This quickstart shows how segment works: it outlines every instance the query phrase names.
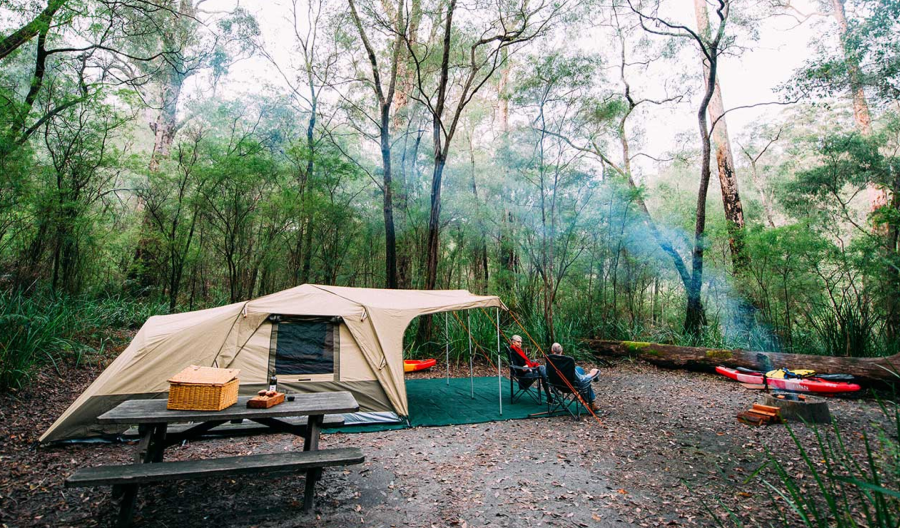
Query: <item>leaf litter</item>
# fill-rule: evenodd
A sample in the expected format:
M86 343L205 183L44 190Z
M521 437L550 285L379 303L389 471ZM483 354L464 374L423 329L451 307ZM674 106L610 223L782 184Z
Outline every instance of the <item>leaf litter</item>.
M790 462L798 454L784 427L751 428L735 422L735 414L757 400L757 394L719 377L624 362L604 371L596 389L601 407L601 425L589 417L578 422L560 417L361 434L328 434L322 436L322 447L359 446L367 456L364 465L326 470L317 489L316 512L302 513L303 477L254 478L248 477L147 486L140 492L135 526L197 525L279 527L298 526L550 526L714 526L706 507L727 522L726 507L747 527L781 524L780 513L759 481L744 482L764 460L766 449L778 455L803 483L802 465ZM100 365L42 371L27 388L0 396L0 526L108 526L114 522L117 508L108 488L65 490L62 480L80 466L129 463L135 446L119 444L83 444L54 447L37 446L36 439L102 370ZM298 448L298 440L285 434L265 437L208 440L170 448L167 460L275 452ZM830 400L831 411L845 431L870 432L880 419L876 404L867 400ZM800 424L794 430L802 440L812 440L814 433ZM478 367L479 376L494 373L488 366ZM458 369L452 375L467 376L467 369ZM860 434L846 435L858 443Z

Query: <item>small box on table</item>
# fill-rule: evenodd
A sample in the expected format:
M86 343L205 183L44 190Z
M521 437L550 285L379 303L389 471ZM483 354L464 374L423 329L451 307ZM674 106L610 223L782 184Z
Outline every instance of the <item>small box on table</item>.
M285 401L285 394L280 392L260 390L258 394L247 401L247 408L253 408L266 409L282 403Z
M174 410L187 410L216 411L224 409L236 403L238 395L239 383L238 377L239 370L196 366L192 365L169 379L170 387L167 409Z

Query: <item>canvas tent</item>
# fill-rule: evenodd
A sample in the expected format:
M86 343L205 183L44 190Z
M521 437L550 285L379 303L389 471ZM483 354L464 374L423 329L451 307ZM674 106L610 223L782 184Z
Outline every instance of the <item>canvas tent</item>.
M414 318L421 315L476 308L506 308L497 296L478 296L464 290L392 290L342 287L307 284L253 300L195 312L151 317L139 331L131 343L41 437L41 443L121 432L96 423L96 417L125 400L139 398L163 398L168 390L167 379L190 365L213 366L240 369L241 394L251 394L266 386L271 373L276 372L280 386L292 392L347 390L353 393L363 411L393 412L400 416L408 416L402 353L404 331Z

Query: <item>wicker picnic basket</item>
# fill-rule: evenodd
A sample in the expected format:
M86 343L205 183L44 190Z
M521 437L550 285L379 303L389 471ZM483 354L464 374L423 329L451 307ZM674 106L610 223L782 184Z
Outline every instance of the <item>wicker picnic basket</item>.
M169 379L170 386L167 409L174 410L189 410L216 411L224 409L236 403L238 395L239 383L237 376L240 371L236 369L225 369L196 366L192 365Z

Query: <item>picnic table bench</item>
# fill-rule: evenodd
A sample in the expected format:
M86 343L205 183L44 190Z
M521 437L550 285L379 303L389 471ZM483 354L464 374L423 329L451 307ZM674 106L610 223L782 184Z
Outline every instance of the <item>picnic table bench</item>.
M312 509L316 483L325 467L358 464L365 460L359 448L318 449L319 432L325 423L335 425L343 420L333 414L359 411L358 403L348 391L294 395L296 400L265 409L246 408L247 397L239 398L235 405L220 411L175 411L166 409L167 400L129 400L99 417L98 422L105 424L138 425L140 439L133 464L100 466L79 469L65 481L65 487L113 486L114 496L121 496L118 526L131 526L139 485L174 480L186 480L246 474L272 475L305 472L306 478L303 508L306 512ZM248 419L251 423L233 427L243 434L251 433L260 434L286 433L304 437L303 451L183 461L163 461L165 448L189 440L198 439L217 428L228 428L229 422Z

